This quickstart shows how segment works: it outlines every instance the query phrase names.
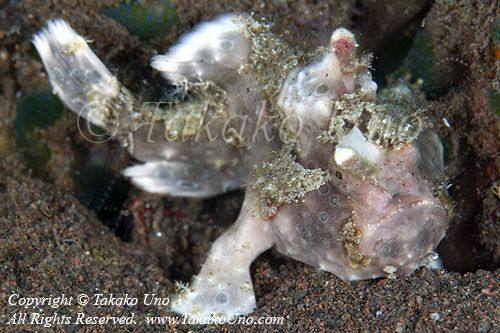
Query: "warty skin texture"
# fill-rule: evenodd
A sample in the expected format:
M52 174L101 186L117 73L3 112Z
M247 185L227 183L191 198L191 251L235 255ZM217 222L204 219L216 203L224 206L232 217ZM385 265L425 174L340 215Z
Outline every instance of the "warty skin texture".
M352 33L342 28L333 31L329 45L311 53L292 50L264 25L245 15L227 14L198 25L164 55L153 57L152 66L185 91L193 93L195 99L175 104L168 110L139 106L134 96L119 84L78 35L63 21L50 22L34 39L55 91L70 109L83 115L87 120L107 128L119 125L117 137L142 164L127 168L123 173L141 188L151 192L190 197L209 197L247 184L244 203L237 221L214 243L200 272L188 287L181 288L172 305L172 310L205 321L215 317L230 318L252 312L256 305L249 269L252 261L264 251L274 246L281 253L334 274L345 280L356 280L386 276L406 276L423 264L443 237L449 220L449 211L445 192L440 185L443 175L442 147L437 136L423 116L414 113L408 103L379 102L376 95L377 85L371 78L368 59L357 54L358 47ZM273 125L257 136L249 129L239 132L241 123L234 125L231 139L195 140L192 133L188 133L188 140L165 140L164 130L178 131L181 127L167 127L168 122L179 114L183 120L199 117L195 107L206 102L208 115L222 118L202 118L202 124L212 123L218 132L234 116L245 116L253 130L263 114L273 120ZM82 106L74 101L84 104L97 101L106 106L81 113ZM159 109L161 116L152 129L143 123ZM293 179L292 173L304 175L303 179ZM353 100L364 109L352 107ZM403 100L412 100L409 96L398 96ZM271 50L263 49L262 45L273 46ZM117 112L113 119L110 110Z

